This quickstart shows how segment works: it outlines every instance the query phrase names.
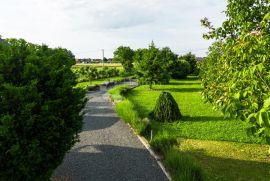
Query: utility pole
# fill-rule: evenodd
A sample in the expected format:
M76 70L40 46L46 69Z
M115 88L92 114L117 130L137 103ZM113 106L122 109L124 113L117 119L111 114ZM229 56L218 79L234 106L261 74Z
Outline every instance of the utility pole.
M102 57L103 67L104 65L104 49L102 49Z

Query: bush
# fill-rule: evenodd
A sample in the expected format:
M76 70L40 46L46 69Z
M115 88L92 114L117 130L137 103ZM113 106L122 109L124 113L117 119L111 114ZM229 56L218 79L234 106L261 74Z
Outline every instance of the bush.
M165 164L169 169L170 167L170 172L172 176L172 179L176 181L201 181L205 180L204 177L205 179L204 173L201 167L196 161L195 159L194 159L189 155L185 153L180 152L174 149L170 149L165 155Z
M51 175L54 170L62 161L66 152L73 146L78 139L78 134L82 127L82 116L79 114L85 103L84 96L84 92L80 89L73 88L76 84L76 75L71 70L71 66L76 63L74 57L68 50L60 48L51 49L44 45L40 46L31 44L23 40L9 39L4 43L0 43L0 164L0 180L50 180Z
M179 60L173 64L172 71L172 78L177 79L183 79L187 78L188 73L189 74L191 67L189 63L185 60Z
M166 92L162 92L159 97L156 103L156 105L152 113L150 113L150 118L151 118L157 121L164 122L168 121L170 122L175 121L181 119L182 116L179 109L178 105L170 93Z

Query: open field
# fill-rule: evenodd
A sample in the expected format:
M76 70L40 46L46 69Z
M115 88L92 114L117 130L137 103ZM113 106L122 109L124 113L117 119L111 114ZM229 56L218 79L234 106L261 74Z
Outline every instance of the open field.
M151 129L153 130L154 140L157 138L161 140L167 137L171 139L176 139L177 143L174 148L177 152L178 156L184 156L190 158L196 162L202 169L207 180L270 180L270 158L267 154L268 146L259 144L260 140L258 138L248 136L246 132L247 124L238 120L224 119L220 111L213 110L211 105L207 103L205 104L200 93L201 89L201 85L200 81L194 78L184 80L172 80L169 85L154 85L151 91L148 86L141 86L134 89L128 94L127 99L119 103L116 107L118 114L140 132L143 126L139 119L145 118L154 108L156 100L162 91L166 91L171 93L178 104L183 117L181 120L173 123L160 123L151 121ZM168 165L174 180L181 180L178 174L179 165L183 164L182 160L181 162ZM165 163L171 155L165 153ZM158 143L162 148L162 141Z

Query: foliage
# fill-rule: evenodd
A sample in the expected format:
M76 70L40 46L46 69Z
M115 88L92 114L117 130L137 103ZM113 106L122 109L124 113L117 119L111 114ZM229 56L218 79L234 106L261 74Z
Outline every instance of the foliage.
M131 74L133 67L133 58L135 53L133 52L135 51L130 48L130 47L129 47L122 46L118 47L116 51L114 53L114 59L113 57L114 62L120 62L123 66L126 72L130 72Z
M165 84L169 82L170 78L170 69L169 71L170 65L169 67L171 61L176 58L176 55L168 48L167 47L160 50L160 49L156 48L156 47L153 42L152 42L148 49L138 49L135 54L134 61L135 59L135 67L139 81L142 84L148 84L151 90L153 84Z
M227 19L220 28L214 28L207 19L202 19L202 24L210 29L209 33L204 35L205 38L214 38L218 41L209 49L209 55L201 66L203 71L201 75L204 88L203 95L218 108L222 110L226 116L235 117L250 123L251 127L248 132L258 136L263 140L270 144L270 119L269 115L270 111L270 71L269 61L270 57L269 53L270 37L269 33L270 7L269 2L265 0L259 1L245 1L229 0L226 13Z
M103 67L99 69L96 68L96 67L84 66L86 67L81 67L74 70L78 78L78 82L92 81L95 80L107 78L115 77L119 76L120 72L117 68Z
M157 121L164 122L168 121L170 122L175 121L181 119L182 116L179 109L178 105L170 93L166 92L162 92L159 97L156 103L156 105L151 115L152 118Z
M174 169L170 169L173 180L178 181L201 181L205 180L204 172L203 171L201 165L192 157L187 154L180 152L179 151L175 149L170 149L166 154L165 161L164 161L166 166Z
M198 70L197 71L198 67L197 69L197 63L196 56L190 52L184 55L179 56L178 60L179 58L179 60L183 60L187 61L190 65L190 69L188 73L191 74L197 74Z
M29 43L23 40L9 39L4 43L0 43L0 139L0 180L49 180L53 171L62 161L66 152L71 148L78 139L78 135L82 126L82 118L80 112L84 105L84 92L80 89L73 88L76 84L76 78L74 74L71 70L71 66L75 63L75 59L70 51L61 48L51 49L44 45L40 46Z
M174 157L171 161L171 163L166 165L174 180L178 180L183 178L180 170L186 170L199 162L203 165L203 173L206 172L203 178L211 180L236 180L239 178L244 178L241 180L269 180L268 170L269 166L269 160L265 152L268 146L254 143L258 143L258 139L254 137L248 137L245 131L246 127L243 122L232 120L224 119L220 111L213 110L211 104L207 103L205 104L201 98L201 82L193 77L189 77L185 80L171 80L170 85L156 85L154 90L149 90L148 86L144 85L136 88L130 92L125 100L131 103L134 108L126 110L127 105L122 105L121 114L125 116L125 121L129 123L129 115L132 115L131 111L136 112L137 120L141 120L149 114L155 106L156 101L161 92L165 90L171 93L181 107L181 111L184 115L180 122L166 123L162 123L154 121L150 121L150 127L149 125L144 129L148 131L147 138L149 138L149 128L152 130L153 138L150 144L155 150L163 154L165 161L171 154L167 154L172 147L180 151L175 151ZM180 148L186 147L187 143L182 141L182 138L192 138L196 139L188 146L201 146L206 142L216 149L209 153L208 147L195 147L195 151L190 149L183 150ZM177 157L185 157L187 153L188 158L193 157L186 162ZM227 157L222 156L219 152L223 152ZM229 171L224 173L224 167ZM205 141L203 140L219 140L217 141ZM178 144L174 145L177 138ZM237 145L235 149L232 145ZM243 144L245 143L253 143L253 144ZM232 142L225 142L225 140L230 141ZM236 155L241 154L241 156Z
M177 79L183 79L187 78L188 75L191 69L191 67L189 63L187 62L189 61L187 61L183 59L184 60L180 60L174 61L176 62L172 64L171 68L172 74L172 78Z

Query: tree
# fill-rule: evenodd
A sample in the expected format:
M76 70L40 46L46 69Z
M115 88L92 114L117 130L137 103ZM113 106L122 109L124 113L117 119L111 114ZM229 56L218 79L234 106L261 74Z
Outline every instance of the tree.
M221 109L226 116L235 117L247 122L251 125L247 132L260 137L264 141L270 144L270 65L269 61L270 57L270 12L270 5L268 0L253 0L247 1L229 0L226 12L227 19L221 27L215 28L210 23L207 18L201 20L202 24L209 29L208 33L203 35L207 39L216 39L216 41L209 49L209 53L205 60L200 64L202 72L201 75L204 88L203 95L218 108Z
M108 61L108 60L105 56L103 59L104 64L105 63L109 62Z
M174 62L171 67L172 74L172 78L177 79L183 79L187 78L188 73L189 74L191 67L189 63L185 60L178 60Z
M120 62L123 66L126 72L127 72L131 73L133 69L133 59L135 52L129 47L121 46L119 47L118 47L114 53L114 62Z
M80 89L74 88L76 84L76 76L71 70L71 66L75 63L75 59L71 52L65 49L59 48L53 49L49 48L45 45L40 46L29 43L23 40L10 39L6 39L4 43L0 43L0 146L0 180L50 180L51 175L54 170L62 161L66 152L73 146L78 139L78 134L82 127L82 116L80 112L85 103L84 96L84 92Z
M137 50L134 58L135 62L135 67L140 83L149 85L150 89L152 89L152 85L156 83L163 84L165 84L169 82L170 78L170 74L169 67L171 59L169 58L174 57L175 57L169 48L158 49L154 44L153 42L152 42L148 49L139 49Z
M197 68L197 63L196 56L190 52L184 55L180 56L179 55L179 60L186 60L190 65L190 69L189 73L192 74L196 73L197 71L198 73Z

